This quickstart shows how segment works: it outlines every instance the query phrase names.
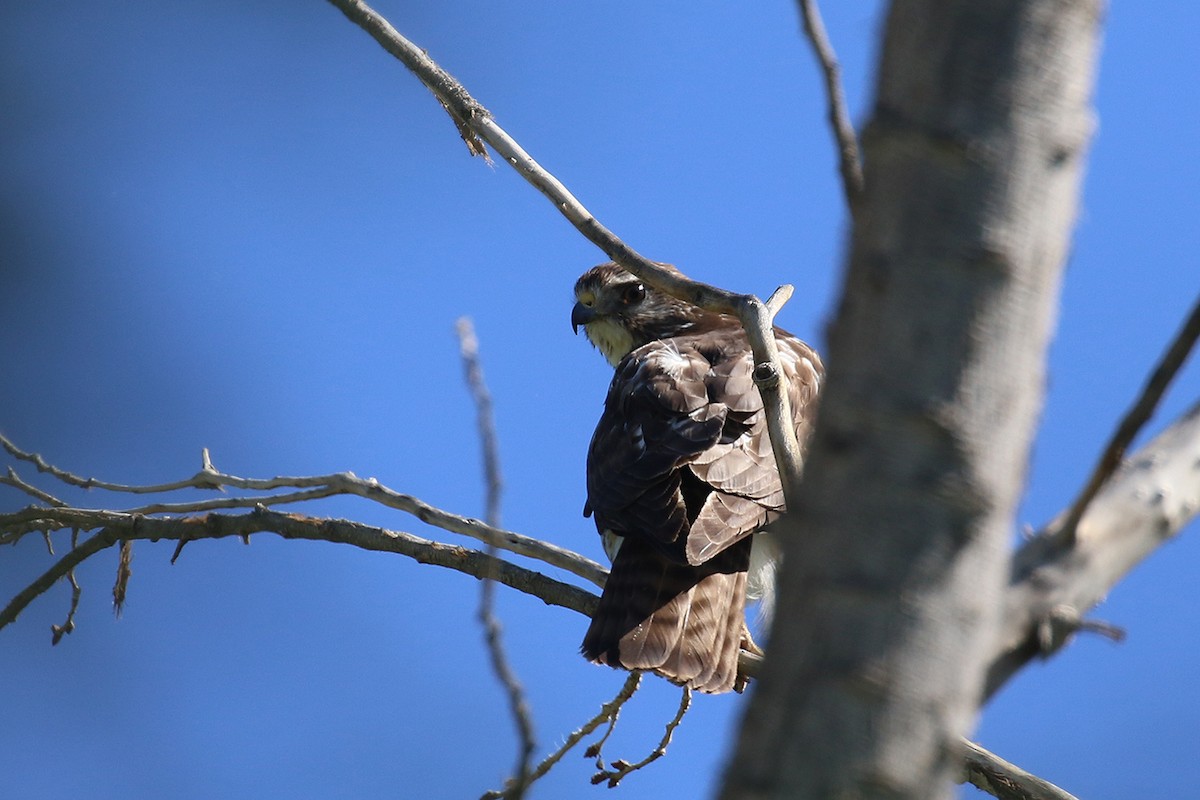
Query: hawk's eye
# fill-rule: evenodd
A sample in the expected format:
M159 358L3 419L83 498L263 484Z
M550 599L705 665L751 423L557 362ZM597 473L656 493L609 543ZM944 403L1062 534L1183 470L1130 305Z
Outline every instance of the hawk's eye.
M646 291L642 283L628 285L623 291L622 296L622 303L627 306L639 303L646 297Z

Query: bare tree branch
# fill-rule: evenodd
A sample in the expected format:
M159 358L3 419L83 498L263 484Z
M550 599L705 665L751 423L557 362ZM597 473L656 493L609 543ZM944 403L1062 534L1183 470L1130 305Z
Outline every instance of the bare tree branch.
M69 504L56 497L22 480L15 470L10 466L7 470L7 474L0 478L0 483L12 486L36 499L53 506L65 506ZM7 445L7 440L0 434L0 439Z
M204 461L207 468L191 478L163 484L138 486L113 483L90 477L85 478L59 468L46 462L41 455L21 450L6 437L0 433L0 444L13 458L33 464L40 473L47 473L68 485L86 489L98 489L120 493L149 494L166 493L188 488L205 489L219 488L220 484L207 480L209 474L216 474L207 458L207 450L204 451ZM299 486L298 479L277 478L272 480L286 482L277 485ZM273 489L278 486L252 486L246 485L237 488ZM227 479L223 485L236 485ZM10 477L15 476L10 467Z
M1190 354L1200 336L1200 298L1198 298L1189 315L1154 369L1138 398L1122 419L1103 452L1084 488L1052 535L1062 538L1065 544L1073 541L1080 521L1089 504L1120 464L1128 447L1150 418L1166 390Z
M530 779L530 763L535 744L532 720L524 691L504 650L501 624L493 611L494 581L489 573L482 582L478 615L485 632L485 641L491 658L493 670L505 691L520 741L514 778L507 783L506 796L518 800L523 797ZM492 410L492 400L484 378L478 350L478 341L469 317L461 317L456 326L467 385L477 410L477 421L483 454L486 518L488 524L495 527L500 523L500 502L503 483L499 460L499 450ZM486 551L488 556L495 557L496 547L489 544Z
M1015 554L1011 578L1005 594L1005 607L998 646L988 671L985 693L989 698L1029 661L1055 652L1085 623L1082 616L1104 599L1129 570L1194 519L1200 509L1200 404L1196 405L1139 451L1107 481L1086 508L1073 544L1048 531L1031 539Z
M317 518L278 512L263 508L241 515L209 514L197 517L159 518L121 512L70 508L49 509L32 507L0 516L0 530L102 529L74 548L0 610L0 629L13 622L25 607L86 558L123 540L164 540L193 541L272 532L284 538L342 543L373 551L399 553L422 563L450 568L481 579L489 574L499 582L552 604L590 616L599 598L584 590L473 549L435 542L406 533L345 520Z
M94 554L115 544L117 537L106 528L74 548L38 578L15 596L0 613L0 629L14 621L23 609L39 596L47 591L62 577L72 574L75 567ZM52 643L56 643L62 637L56 631ZM73 614L69 614L68 621L72 620ZM0 527L4 523L0 519ZM69 627L73 629L73 622ZM72 526L81 528L85 526Z
M846 101L840 78L840 67L826 31L816 0L798 0L805 32L811 43L823 75L827 98L828 118L838 150L839 166L847 206L853 217L863 193L864 181L857 138L848 113Z
M245 478L219 472L206 461L206 468L191 478L153 486L138 486L112 483L78 476L48 464L40 455L23 452L0 434L0 443L15 457L40 465L38 470L50 474L68 484L132 494L159 493L184 489L219 489L225 487L257 491L273 491L285 488L300 488L306 491L269 495L220 498L188 502L149 504L123 511L128 514L180 514L222 509L267 507L313 500L336 495L354 495L412 515L429 525L476 539L505 550L555 566L599 586L603 584L608 571L596 562L571 551L538 539L498 528L480 521L441 510L415 497L395 491L372 478L362 479L350 472L316 476L280 476L264 479ZM11 543L26 531L0 526L0 544ZM66 505L60 500L23 490L53 505ZM29 485L17 478L21 488ZM17 484L0 478L1 483ZM36 525L27 530L39 530Z
M1002 800L1077 800L1075 796L1048 782L1008 762L976 744L963 739L964 761L964 782L968 782L985 792Z
M496 150L504 160L553 203L577 230L624 268L663 291L706 309L738 317L745 329L756 359L755 380L764 402L771 441L780 471L785 498L794 500L800 473L800 449L796 440L788 396L779 386L780 367L772 328L773 314L757 296L738 294L692 280L672 272L639 254L604 226L559 181L528 154L457 81L362 0L328 0L406 66L432 91L462 130L466 128Z

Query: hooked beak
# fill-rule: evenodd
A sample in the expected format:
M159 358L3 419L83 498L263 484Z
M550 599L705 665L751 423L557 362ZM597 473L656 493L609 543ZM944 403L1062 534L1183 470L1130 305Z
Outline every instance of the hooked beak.
M577 302L572 309L571 318L572 331L577 334L579 326L586 325L598 316L594 309Z

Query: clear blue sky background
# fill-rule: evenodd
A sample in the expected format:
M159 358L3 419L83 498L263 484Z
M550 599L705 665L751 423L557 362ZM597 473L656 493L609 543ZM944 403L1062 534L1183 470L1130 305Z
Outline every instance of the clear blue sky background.
M591 522L583 518L583 458L609 369L568 324L573 280L602 256L509 169L469 158L446 115L413 77L329 5L313 2L2 4L0 14L0 431L66 469L121 482L156 482L193 474L207 446L219 468L248 477L353 470L457 513L482 514L479 450L452 329L459 314L474 317L496 408L505 474L504 525L600 557ZM396 557L262 535L251 542L194 542L171 567L172 544L137 543L127 612L116 622L108 603L116 553L99 556L78 572L84 591L75 634L51 649L49 627L65 617L70 591L60 584L1 633L0 795L24 798L470 798L499 785L514 761L514 736L474 621L477 581ZM786 280L799 288L780 321L820 346L839 267L846 223L817 73L791 4L416 2L380 4L393 23L454 73L536 157L630 244L703 280L764 295ZM1100 120L1052 358L1049 393L1020 522L1040 525L1068 503L1200 286L1197 142L1200 5L1162 1L1111 5L1097 99ZM1088 799L1189 796L1200 742L1200 628L1196 616L1200 537L1194 529L1163 549L1118 588L1097 615L1129 629L1125 645L1086 637L1048 665L1031 667L986 710L979 736L984 745ZM623 675L586 664L575 652L585 620L505 589L499 595L513 661L529 691L543 754L614 694ZM622 798L700 797L712 792L743 699L699 697L665 760L623 783ZM857 120L865 116L880 22L878 2L841 2L824 9ZM636 759L653 746L678 694L653 680L628 708L607 754ZM581 755L571 755L534 792L542 798L608 796ZM8 597L52 563L39 538L0 552L0 587ZM326 503L319 511L456 541L399 513L351 500ZM1200 395L1200 370L1193 364L1169 396L1156 430ZM121 498L62 492L83 505L115 504ZM20 508L28 499L3 487L0 507Z

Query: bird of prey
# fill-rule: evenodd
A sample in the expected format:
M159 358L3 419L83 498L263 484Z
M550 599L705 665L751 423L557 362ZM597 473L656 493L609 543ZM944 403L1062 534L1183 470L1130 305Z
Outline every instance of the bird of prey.
M577 333L579 326L615 369L602 414L588 449L586 514L593 517L613 565L581 649L589 660L615 667L648 670L702 692L717 693L737 688L737 658L742 646L753 649L744 615L746 597L769 599L778 549L760 531L785 510L781 483L768 436L762 400L752 378L754 359L746 336L737 318L704 310L655 289L611 262L590 269L577 280L571 322ZM806 442L824 369L814 349L778 327L774 330L799 442Z

